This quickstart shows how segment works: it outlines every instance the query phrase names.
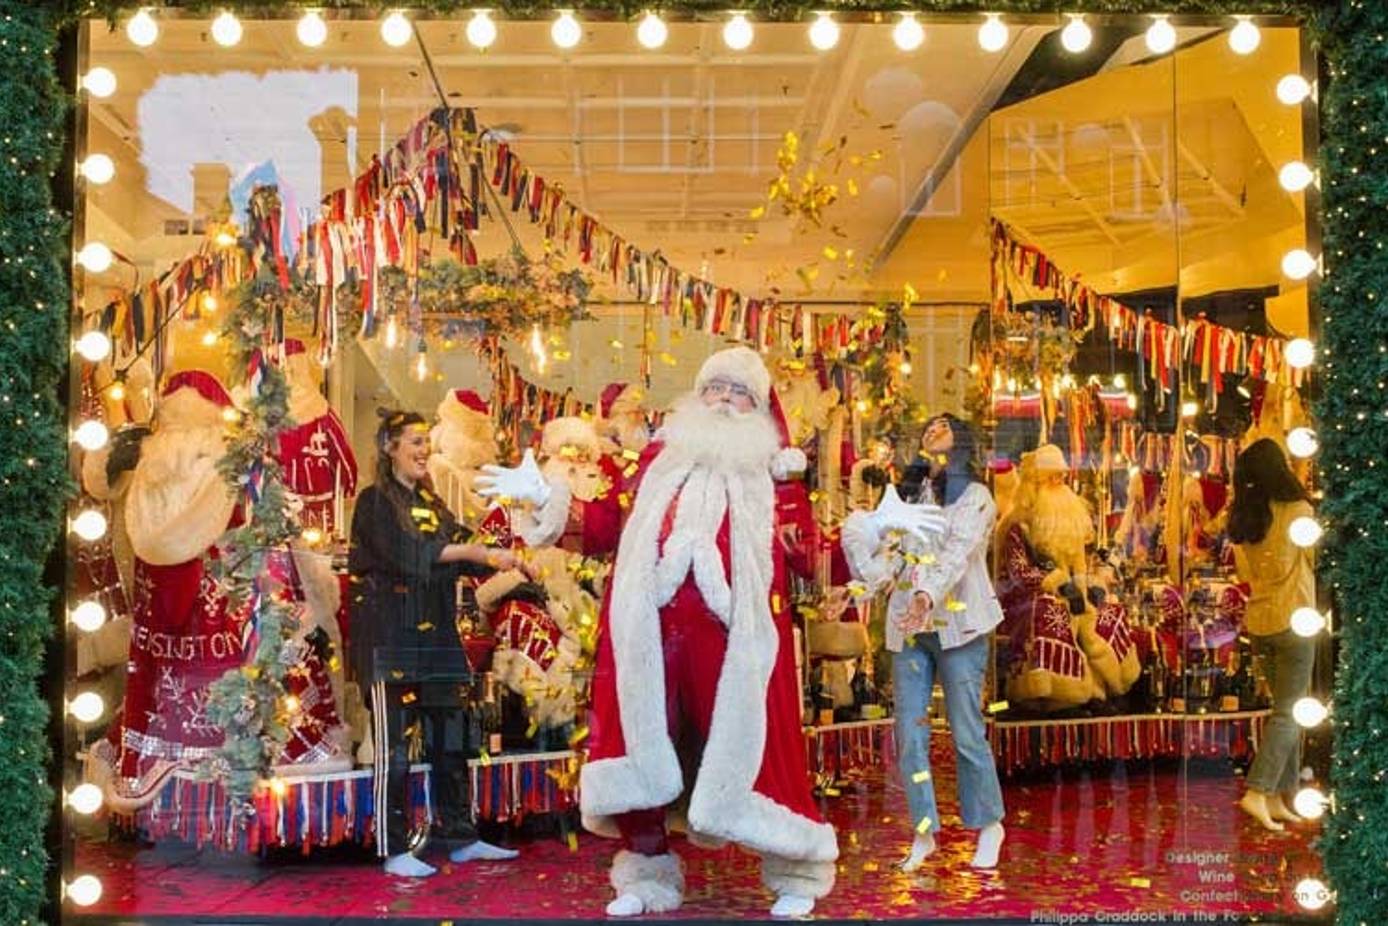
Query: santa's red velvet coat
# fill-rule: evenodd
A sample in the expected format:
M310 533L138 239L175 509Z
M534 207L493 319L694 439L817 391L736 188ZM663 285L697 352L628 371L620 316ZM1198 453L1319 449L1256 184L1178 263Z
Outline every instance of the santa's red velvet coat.
M701 476L653 442L642 455L636 473L593 502L574 502L586 555L618 554L601 613L588 744L580 791L585 826L595 832L616 836L613 815L670 805L689 790L689 830L704 836L733 841L753 850L793 860L828 863L837 858L837 840L812 799L801 724L787 584L788 570L809 575L822 548L804 486L797 482L773 483L769 471L728 486L729 501L717 524L681 524L677 514L680 493L697 490ZM668 732L660 618L667 609L696 609L727 627L728 645L719 676L713 716L697 774L687 783ZM834 544L833 569L841 580L848 571Z

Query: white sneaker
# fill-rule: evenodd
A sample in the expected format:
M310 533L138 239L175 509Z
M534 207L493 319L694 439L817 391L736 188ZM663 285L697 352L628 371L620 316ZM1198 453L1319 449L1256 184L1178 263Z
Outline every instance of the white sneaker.
M779 895L775 903L771 908L770 915L777 918L800 918L809 916L813 911L815 904L815 899L787 893Z
M918 870L926 859L935 853L937 846L932 835L917 835L913 841L910 851L907 856L897 864L897 869L907 874Z
M403 853L391 857L384 863L384 869L386 873L397 877L422 878L430 876L436 873L436 868L408 853Z
M515 859L519 854L517 850L503 848L488 843L479 839L467 845L454 850L449 855L450 861L457 863L465 863L471 861L505 861Z
M620 895L608 904L606 908L606 914L611 917L627 917L641 915L645 910L643 901L635 894L625 893Z
M970 865L975 868L986 869L997 868L1001 847L1005 837L1005 831L1001 822L996 822L984 827L979 833L976 850Z

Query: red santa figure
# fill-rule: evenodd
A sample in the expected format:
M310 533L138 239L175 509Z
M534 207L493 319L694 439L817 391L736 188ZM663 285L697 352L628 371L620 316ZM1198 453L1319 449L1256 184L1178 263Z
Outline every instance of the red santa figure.
M587 759L581 774L581 808L587 829L623 840L609 873L616 896L606 911L615 916L676 910L683 900L683 869L667 838L666 813L688 791L688 831L702 839L733 841L762 856L763 880L777 896L773 916L807 915L833 885L838 843L812 798L802 739L786 571L809 572L820 548L803 483L776 481L772 473L802 460L782 458L783 441L770 411L771 379L759 353L741 346L711 355L699 371L693 392L677 401L629 482L603 499L574 503L581 508L589 554L617 547L614 571L600 615ZM543 502L550 488L533 463L512 470L488 466L481 492ZM912 510L890 526L914 530L920 526ZM835 570L846 578L848 569L839 554Z

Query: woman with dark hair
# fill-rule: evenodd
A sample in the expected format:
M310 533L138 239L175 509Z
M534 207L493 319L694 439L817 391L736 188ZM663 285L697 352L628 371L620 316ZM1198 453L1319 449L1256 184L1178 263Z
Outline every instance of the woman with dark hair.
M1292 543L1288 530L1295 518L1314 515L1306 491L1291 470L1281 446L1266 437L1251 444L1237 457L1233 477L1233 495L1228 528L1240 577L1251 587L1245 621L1273 694L1273 709L1248 775L1241 808L1269 830L1283 830L1283 823L1302 820L1286 806L1296 788L1301 765L1301 730L1292 715L1293 705L1309 691L1316 643L1295 633L1290 626L1291 615L1299 608L1315 606L1314 565L1311 552Z
M896 492L907 503L935 502L942 506L947 529L937 543L898 568L889 547L864 512L854 513L843 525L843 544L854 571L876 590L893 587L887 604L886 648L891 652L898 759L914 828L913 846L899 868L914 872L934 850L939 821L929 760L930 728L927 713L936 676L940 679L955 750L961 818L965 827L980 831L971 865L978 868L996 868L1004 836L1002 795L982 712L982 690L989 657L989 637L1003 616L989 576L986 560L998 509L979 475L977 438L971 426L947 413L928 422L921 440L920 459L908 467Z
M516 853L478 841L467 815L465 761L447 761L444 752L448 722L459 720L463 703L458 681L470 674L454 625L455 585L460 577L520 567L515 554L474 543L431 488L426 467L430 452L428 423L415 412L383 411L376 437L376 481L358 495L352 520L349 565L351 580L351 655L356 677L364 691L373 722L377 849L390 875L424 878L437 870L417 857L427 841L427 831L416 830L407 816L406 802L412 740L425 736L434 792L434 815L447 833L465 844L450 855L453 861L512 859Z

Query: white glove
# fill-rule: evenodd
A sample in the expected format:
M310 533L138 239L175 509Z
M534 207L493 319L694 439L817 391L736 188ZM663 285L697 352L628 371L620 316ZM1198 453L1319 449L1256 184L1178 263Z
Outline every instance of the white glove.
M490 464L483 465L474 483L475 490L479 495L489 498L505 497L515 501L529 502L537 506L543 506L549 499L551 491L537 464L532 450L526 449L520 467L511 468Z
M878 534L888 531L899 531L913 535L923 544L929 545L932 537L943 536L948 526L941 507L928 503L908 504L901 499L894 485L888 484L879 504L869 517Z

